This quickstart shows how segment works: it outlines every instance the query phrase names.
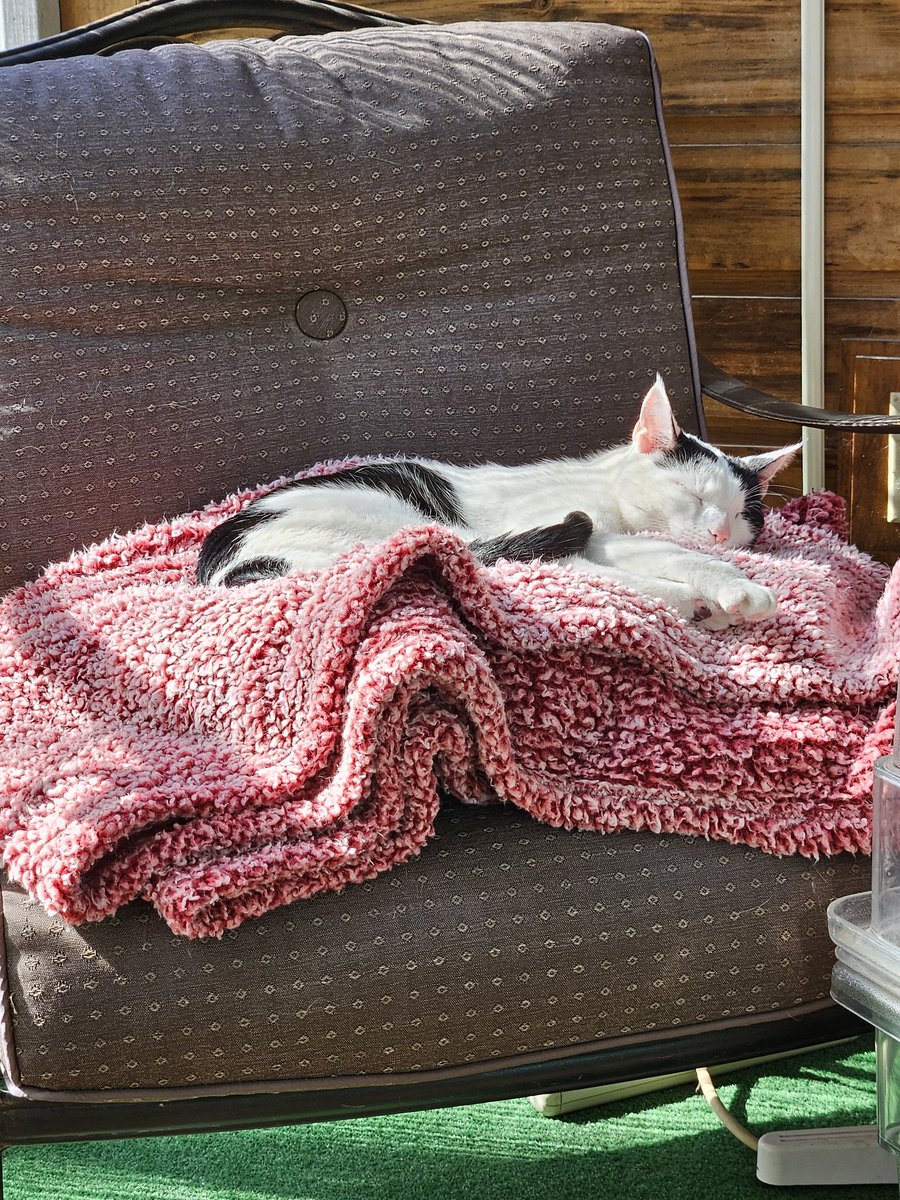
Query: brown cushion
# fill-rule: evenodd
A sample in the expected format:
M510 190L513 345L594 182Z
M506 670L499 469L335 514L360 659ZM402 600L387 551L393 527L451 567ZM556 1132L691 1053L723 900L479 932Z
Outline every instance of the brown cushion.
M469 24L159 48L9 68L0 71L0 119L10 131L0 189L3 412L0 588L13 585L81 543L181 511L312 462L355 453L415 452L461 460L492 458L510 462L585 451L627 435L641 392L661 369L688 428L696 426L689 315L673 193L649 45L640 33L592 24Z
M181 1095L212 1085L225 1091L252 1090L270 1080L285 1087L338 1086L360 1076L477 1068L536 1060L598 1048L650 1043L667 1033L734 1027L776 1012L794 1016L827 999L833 958L824 912L829 899L867 887L868 861L845 855L819 863L689 838L626 833L606 836L553 830L505 808L450 805L439 820L437 835L418 858L364 885L279 909L214 941L190 942L174 937L149 907L139 902L101 923L72 929L8 886L3 894L11 1026L5 1050L14 1083L30 1094L80 1099L97 1089Z

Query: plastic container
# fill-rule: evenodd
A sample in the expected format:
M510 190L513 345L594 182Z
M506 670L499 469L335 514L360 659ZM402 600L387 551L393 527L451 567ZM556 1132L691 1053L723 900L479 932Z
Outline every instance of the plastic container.
M876 1030L876 1073L878 1112L878 1135L880 1143L900 1157L900 746L895 735L894 754L876 760L873 800L873 836L872 891L834 900L828 908L829 932L836 946L837 961L833 971L831 993L834 999L873 1025Z

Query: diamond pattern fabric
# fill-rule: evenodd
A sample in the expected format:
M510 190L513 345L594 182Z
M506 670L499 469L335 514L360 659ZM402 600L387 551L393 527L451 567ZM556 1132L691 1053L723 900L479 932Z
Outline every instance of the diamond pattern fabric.
M868 860L842 855L818 863L688 838L627 834L600 836L554 830L498 807L474 809L453 805L441 816L436 839L416 859L366 884L280 909L210 942L189 942L172 936L148 906L136 903L115 917L76 929L52 918L15 888L3 894L16 1073L30 1088L67 1091L223 1088L252 1091L254 1084L416 1072L571 1052L631 1038L652 1039L662 1032L744 1020L828 997L832 957L823 910L831 897L865 888Z
M688 310L676 215L649 44L636 32L589 24L469 24L176 46L7 68L0 75L0 123L7 132L1 184L0 369L4 382L0 459L5 485L0 514L0 588L11 587L72 548L329 458L382 452L515 462L586 451L626 436L647 382L661 369L688 429L696 425Z

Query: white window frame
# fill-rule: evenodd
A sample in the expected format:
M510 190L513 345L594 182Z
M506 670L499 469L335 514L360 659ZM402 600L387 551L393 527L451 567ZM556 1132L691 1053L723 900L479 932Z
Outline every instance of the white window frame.
M6 49L25 44L60 32L59 0L0 0L0 49Z

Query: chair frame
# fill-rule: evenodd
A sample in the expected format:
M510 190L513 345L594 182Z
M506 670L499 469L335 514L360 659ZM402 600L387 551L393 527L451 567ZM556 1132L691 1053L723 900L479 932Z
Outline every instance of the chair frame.
M699 1061L711 1066L758 1054L761 1045L774 1054L856 1035L869 1027L846 1010L821 1001L790 1021L775 1013L738 1027L664 1036L650 1046L601 1048L556 1057L552 1060L508 1067L483 1064L458 1075L449 1089L446 1074L434 1072L410 1079L397 1076L362 1078L352 1086L304 1081L293 1090L282 1082L263 1085L254 1093L228 1095L215 1088L193 1098L79 1103L26 1099L0 1089L0 1151L15 1145L264 1127L458 1105L647 1077L694 1068ZM87 54L106 54L169 43L200 31L247 26L304 34L390 25L429 24L327 0L151 0L137 8L0 54L0 67ZM805 407L764 393L728 375L701 355L699 359L701 393L748 414L801 425L857 433L900 433L900 419Z

